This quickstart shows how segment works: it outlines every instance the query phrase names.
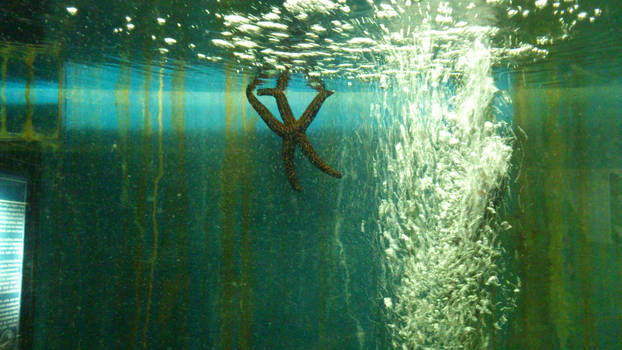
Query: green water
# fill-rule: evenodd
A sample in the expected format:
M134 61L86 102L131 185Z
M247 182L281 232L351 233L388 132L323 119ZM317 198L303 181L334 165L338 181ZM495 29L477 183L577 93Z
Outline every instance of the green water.
M129 1L116 3L15 1L0 6L0 172L29 178L19 329L0 329L0 347L27 349L381 349L617 349L622 342L622 136L622 40L622 6L615 1L460 1L218 1ZM245 87L259 72L273 76L287 66L293 76L286 92L295 117L299 117L316 94L306 85L310 78L321 78L335 94L327 99L307 133L321 159L345 174L341 180L326 176L297 151L293 164L303 192L297 193L289 186L281 157L282 140L267 128L245 97ZM473 227L458 230L444 213ZM261 100L278 117L276 103L263 96ZM507 164L491 156L506 152L511 147Z

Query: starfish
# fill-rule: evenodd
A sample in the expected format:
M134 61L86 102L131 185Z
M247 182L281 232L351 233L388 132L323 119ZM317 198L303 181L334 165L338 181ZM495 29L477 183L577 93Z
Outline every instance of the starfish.
M295 119L292 110L284 93L289 81L289 75L286 70L278 77L276 88L257 89L257 96L272 96L276 99L278 110L283 121L279 121L257 98L252 92L261 81L257 76L246 88L246 95L249 102L270 129L283 139L282 158L287 178L292 188L297 191L302 191L297 179L294 167L294 157L295 145L299 146L303 153L314 166L331 176L341 178L342 174L328 165L321 159L312 146L309 139L305 133L307 129L316 116L322 104L334 92L326 90L322 82L318 81L314 84L309 83L309 86L315 89L318 93L298 120Z

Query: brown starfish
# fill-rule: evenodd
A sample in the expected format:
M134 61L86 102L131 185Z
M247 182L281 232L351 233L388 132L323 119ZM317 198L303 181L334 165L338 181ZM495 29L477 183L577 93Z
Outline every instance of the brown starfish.
M296 144L300 147L303 153L314 166L331 176L341 178L342 174L325 163L315 151L305 133L307 129L316 116L322 104L334 92L326 90L322 82L318 81L314 84L308 84L318 93L298 120L296 120L284 93L289 81L289 75L286 70L278 78L276 88L257 89L257 95L262 96L266 95L273 96L276 100L278 109L283 122L278 121L271 112L254 96L253 91L257 85L261 82L259 78L255 78L246 88L246 95L249 102L272 131L283 138L282 157L285 170L288 180L294 190L301 191L300 185L296 177L294 166L294 152Z

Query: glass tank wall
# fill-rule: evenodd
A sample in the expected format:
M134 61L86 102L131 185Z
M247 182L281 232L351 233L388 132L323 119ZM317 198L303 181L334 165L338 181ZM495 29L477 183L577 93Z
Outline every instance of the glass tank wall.
M452 1L296 0L292 1L126 1L122 3L13 1L0 7L0 176L27 181L26 217L21 268L22 288L4 287L16 273L0 263L0 349L616 349L622 341L622 230L622 106L621 5L613 1L546 0ZM329 176L321 161L344 176ZM334 93L318 103L324 87ZM8 253L0 235L0 257ZM2 220L0 234L10 229ZM278 122L266 125L271 113ZM301 190L291 184L295 175Z

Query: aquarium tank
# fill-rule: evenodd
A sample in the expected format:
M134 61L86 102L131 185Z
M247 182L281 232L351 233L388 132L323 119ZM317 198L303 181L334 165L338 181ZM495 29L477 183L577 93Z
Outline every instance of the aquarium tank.
M622 345L622 27L622 2L615 0L140 0L109 1L63 0L4 0L0 6L0 349L139 349L288 350L619 349Z

